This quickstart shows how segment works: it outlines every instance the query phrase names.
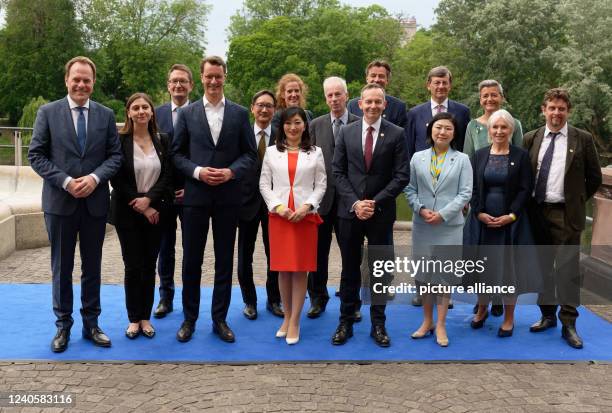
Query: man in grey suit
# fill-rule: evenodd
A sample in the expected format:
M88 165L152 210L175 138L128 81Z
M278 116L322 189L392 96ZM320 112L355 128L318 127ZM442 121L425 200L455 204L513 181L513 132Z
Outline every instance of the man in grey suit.
M51 250L53 310L56 316L57 332L51 343L52 352L63 352L67 347L73 322L72 314L73 306L72 275L77 235L82 263L81 290L81 314L83 321L83 337L102 347L110 347L111 341L98 326L98 318L101 312L100 304L101 260L109 198L108 180L119 170L122 159L115 121L114 113L110 109L90 100L96 77L96 67L90 59L80 56L72 59L65 65L65 82L68 92L67 97L42 106L38 111L28 157L32 167L44 180L42 196L42 204Z
M333 177L331 169L335 146L340 130L343 126L356 121L361 118L348 112L346 105L349 96L346 81L338 77L330 77L324 80L323 86L326 102L331 112L315 119L310 123L309 130L312 142L321 148L324 157L327 179L327 188L318 210L323 222L318 228L317 261L317 271L308 273L308 290L311 302L311 306L307 313L308 318L317 318L325 310L329 297L327 290L328 270L328 261L332 238L332 230L337 231L337 203Z

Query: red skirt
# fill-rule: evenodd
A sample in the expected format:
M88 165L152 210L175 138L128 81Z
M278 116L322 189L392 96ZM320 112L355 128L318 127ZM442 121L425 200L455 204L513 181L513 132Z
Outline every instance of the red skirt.
M317 249L318 227L323 221L318 214L308 214L300 221L296 223L292 223L281 217L277 214L269 213L269 223L270 261L270 270L288 272L317 271Z

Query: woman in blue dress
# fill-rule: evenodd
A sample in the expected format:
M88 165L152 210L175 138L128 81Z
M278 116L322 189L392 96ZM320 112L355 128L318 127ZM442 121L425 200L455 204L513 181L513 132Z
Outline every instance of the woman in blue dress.
M464 218L462 210L469 201L472 193L472 170L468 156L455 149L455 133L458 127L451 113L439 113L434 116L427 129L427 138L432 148L417 152L413 155L410 165L410 182L404 191L407 199L414 212L413 218L412 237L413 255L417 260L422 256L430 256L437 246L462 246ZM445 323L450 294L423 294L424 319L422 325L410 336L415 339L422 338L435 331L437 343L445 348L449 343ZM458 284L459 280L452 273L449 277L419 273L416 278L417 286ZM433 303L435 297L437 306L437 323L433 319Z
M470 245L493 246L510 245L533 245L528 219L525 210L532 191L533 177L528 153L523 149L510 144L515 121L509 112L502 109L492 114L488 120L489 146L476 151L472 159L474 185L469 219L465 229L465 244ZM483 276L476 280L494 286L513 286L517 293L503 296L504 310L504 319L498 331L498 337L508 337L512 335L514 326L514 311L518 293L539 290L539 279L526 267L536 265L536 260L526 259L525 253L528 249L517 247L509 248L485 247L480 251L485 251L489 260ZM487 309L490 297L486 295L478 295L478 310L471 322L472 329L482 328L488 315ZM525 263L525 268L520 267Z

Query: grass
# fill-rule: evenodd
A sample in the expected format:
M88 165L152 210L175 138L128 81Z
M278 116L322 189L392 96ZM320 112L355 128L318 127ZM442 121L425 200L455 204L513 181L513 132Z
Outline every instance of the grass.
M402 193L396 198L397 214L397 221L412 221L412 210L409 205L403 193Z

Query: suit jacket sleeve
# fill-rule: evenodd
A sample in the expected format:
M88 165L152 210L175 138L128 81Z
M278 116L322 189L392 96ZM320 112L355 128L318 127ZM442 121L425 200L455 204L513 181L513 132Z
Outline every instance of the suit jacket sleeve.
M342 197L348 200L347 204L352 205L360 199L355 192L348 178L348 160L344 132L345 128L339 128L337 143L334 152L332 167L333 175L334 175L336 191L340 197Z
M471 213L476 216L482 211L482 207L480 204L480 194L481 190L482 180L480 176L480 158L478 150L471 158L472 171L473 177L473 187L471 199L470 201Z
M406 198L414 213L414 214L418 214L423 205L420 201L418 195L419 188L418 187L418 182L416 170L413 158L410 162L410 179L409 184L405 187L404 192Z
M105 109L109 112L106 135L106 154L105 161L91 173L95 174L100 180L99 184L106 184L119 170L122 163L122 154L114 114L110 109Z
M414 111L412 111L407 113L407 120L406 137L408 156L410 160L416 151L416 125L415 127L416 122L415 118L416 116Z
M584 170L585 178L586 198L588 199L592 197L602 183L602 173L597 152L593 138L589 135L587 135L585 145L585 157L584 162L585 172Z
M234 178L240 180L248 173L251 173L255 168L257 157L257 150L255 144L255 140L254 131L250 124L247 110L240 110L238 122L240 131L238 143L240 146L240 150L241 154L229 167L234 174Z
M438 211L444 220L446 221L458 214L460 214L464 206L469 202L472 195L473 187L473 171L469 159L466 155L462 154L459 159L461 160L461 164L458 191L454 199L444 207Z
M111 179L111 184L113 188L113 194L120 194L120 198L128 203L139 196L136 188L128 175L128 165L133 164L133 159L126 159L119 171ZM130 137L122 134L120 142L122 152L126 157L126 144L125 140Z
M47 117L48 106L43 106L38 110L34 126L33 134L29 148L28 157L32 168L45 180L59 189L63 189L61 184L70 176L49 159L51 150L50 147L51 141L48 118Z
M271 151L277 149L274 147L268 147L263 160L259 183L259 189L269 211L273 212L276 207L282 204L282 202L274 193L272 189L274 184L273 181L273 172L271 162Z
M194 179L193 176L195 169L198 165L189 159L189 136L186 124L187 125L185 111L178 111L171 151L171 155L175 166L182 174L189 178Z
M392 178L384 188L374 196L374 201L377 203L388 201L394 201L409 182L410 167L408 157L406 151L406 147L404 139L404 133L399 138L394 141L394 154Z
M509 213L513 213L518 217L526 206L529 199L530 199L533 188L533 182L534 180L528 153L525 151L521 151L521 156L519 166L519 179L514 184L518 186L516 195L510 205L510 209Z

